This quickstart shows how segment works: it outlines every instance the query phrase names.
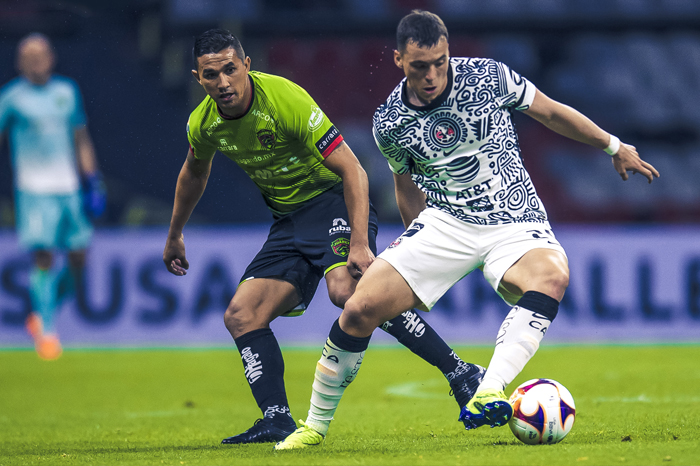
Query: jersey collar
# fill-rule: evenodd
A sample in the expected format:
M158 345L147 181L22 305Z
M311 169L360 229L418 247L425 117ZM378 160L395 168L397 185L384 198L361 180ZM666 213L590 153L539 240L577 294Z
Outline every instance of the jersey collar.
M401 98L405 106L416 111L430 111L442 105L449 96L453 85L453 78L452 63L450 59L448 70L448 82L443 92L429 104L424 106L417 106L410 103L407 94L407 80L404 80L401 92Z

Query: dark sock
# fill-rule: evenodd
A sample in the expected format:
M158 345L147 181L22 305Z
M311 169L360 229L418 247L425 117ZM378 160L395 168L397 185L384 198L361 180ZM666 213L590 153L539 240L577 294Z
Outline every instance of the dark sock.
M255 399L265 418L269 418L286 423L293 422L290 412L284 384L284 362L279 345L271 329L265 328L252 331L234 339L241 355L246 377Z
M389 321L384 323L380 328L396 338L403 345L430 364L435 366L450 380L450 374L454 374L459 366L464 363L432 328L415 310L409 310Z
M329 336L330 342L335 345L341 350L352 353L360 353L366 350L369 344L371 337L371 335L367 337L355 337L346 333L340 328L339 319L337 319L332 326Z
M551 322L555 319L558 313L558 309L560 304L557 300L543 293L535 291L526 291L516 304L518 306L539 314Z

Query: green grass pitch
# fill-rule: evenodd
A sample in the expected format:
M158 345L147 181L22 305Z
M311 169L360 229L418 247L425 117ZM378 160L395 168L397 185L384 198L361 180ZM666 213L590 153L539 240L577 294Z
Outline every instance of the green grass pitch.
M700 465L700 345L623 346L543 346L507 392L528 378L545 377L556 379L569 388L576 402L577 416L573 430L561 444L547 446L526 446L515 439L507 427L466 432L457 420L458 410L447 384L438 371L400 347L370 346L357 379L347 390L323 447L302 451L272 452L272 445L220 446L220 439L244 431L260 415L242 373L241 361L235 349L203 350L67 350L57 362L42 362L29 350L0 350L0 465L364 465ZM287 386L294 419L305 418L319 348L284 348ZM457 350L464 359L487 365L492 347L461 347Z

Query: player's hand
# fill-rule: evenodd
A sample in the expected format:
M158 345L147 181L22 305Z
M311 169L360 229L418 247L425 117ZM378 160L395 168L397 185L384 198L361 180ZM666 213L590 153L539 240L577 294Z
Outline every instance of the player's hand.
M102 216L105 211L107 203L107 196L106 187L101 174L98 170L84 178L83 204L85 211L90 218L96 219Z
M349 272L354 279L359 280L370 265L374 261L375 257L368 245L359 247L355 246L351 246L348 256L347 263L347 267Z
M168 238L163 255L163 260L169 272L180 277L186 275L189 264L186 258L185 251L184 238L182 234L177 238Z
M621 143L619 151L612 158L612 162L615 169L625 182L629 177L628 172L634 174L638 173L646 177L649 183L653 182L654 177L660 177L659 172L650 164L642 160L639 156L634 146Z

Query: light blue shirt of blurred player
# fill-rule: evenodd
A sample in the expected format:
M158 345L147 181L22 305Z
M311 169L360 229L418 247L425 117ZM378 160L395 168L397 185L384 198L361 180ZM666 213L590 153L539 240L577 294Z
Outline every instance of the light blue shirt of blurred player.
M16 78L5 86L0 93L0 132L7 131L10 140L15 187L17 191L41 194L67 194L79 191L80 186L74 138L75 129L86 124L86 119L78 86L69 78L53 75L45 85L36 85L23 77Z
M35 84L22 75L5 85L0 93L0 132L8 134L13 168L16 203L16 221L20 242L24 247L34 250L49 250L55 248L71 250L85 249L88 245L92 234L92 226L84 214L82 205L80 175L76 153L76 130L86 127L86 119L81 96L77 85L69 78L52 75L44 84Z

